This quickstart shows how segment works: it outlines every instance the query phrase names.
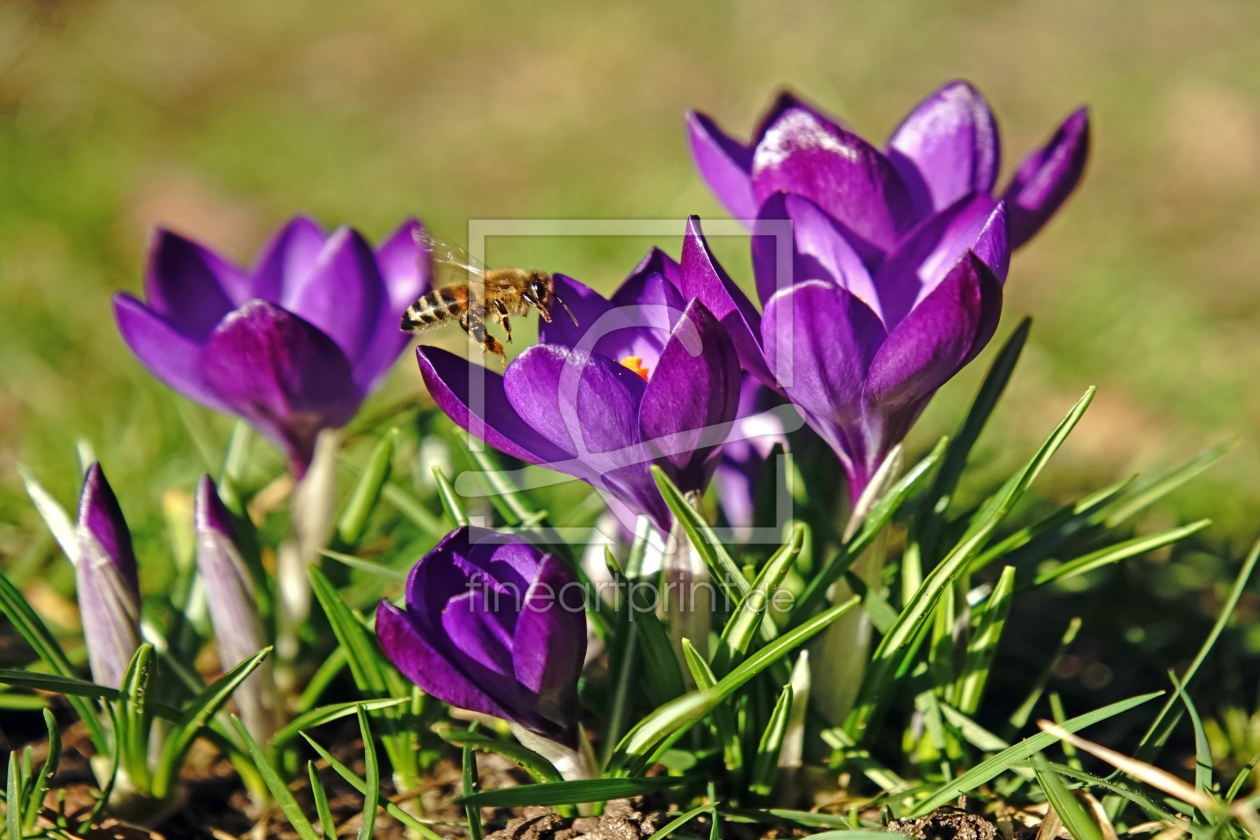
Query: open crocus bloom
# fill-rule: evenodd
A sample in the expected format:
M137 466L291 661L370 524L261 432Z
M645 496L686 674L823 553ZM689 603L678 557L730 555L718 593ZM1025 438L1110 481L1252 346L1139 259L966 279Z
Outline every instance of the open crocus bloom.
M578 713L577 684L586 650L586 620L582 590L571 568L554 554L545 554L516 537L464 526L448 535L413 567L407 582L405 609L383 600L378 607L376 627L383 651L404 675L434 697L458 707L502 718L567 746L575 748Z
M1052 217L1078 184L1089 152L1089 120L1086 108L1076 110L1059 126L1048 141L1025 158L1003 192L995 191L1001 160L1000 141L995 118L984 96L967 82L957 81L945 85L918 105L893 132L883 152L825 114L789 94L782 94L763 118L748 145L729 136L708 116L694 112L687 115L690 144L698 169L717 197L736 218L752 220L768 197L781 191L808 198L830 215L862 253L888 252L916 225L971 193L983 200L975 212L985 217L1000 199L1007 202L1012 249L1025 243Z
M716 466L716 456L735 416L740 384L738 356L718 316L698 300L687 303L681 291L689 277L712 269L706 254L685 248L681 266L659 250L652 251L608 300L575 280L554 274L555 291L572 309L578 325L564 318L540 325L540 342L512 361L502 376L435 347L418 347L419 367L434 400L454 421L495 448L527 462L544 465L588 482L632 513L649 515L665 530L672 520L649 469L659 465L684 492L703 492Z
M151 248L145 280L145 302L123 293L114 296L115 316L124 339L140 360L164 383L205 406L244 417L283 449L299 477L309 464L318 432L345 424L409 341L396 327L403 310L430 286L429 261L415 242L420 223L409 219L377 251L354 229L341 228L328 235L311 219L297 216L274 236L251 269L241 268L200 245L168 231L158 231Z

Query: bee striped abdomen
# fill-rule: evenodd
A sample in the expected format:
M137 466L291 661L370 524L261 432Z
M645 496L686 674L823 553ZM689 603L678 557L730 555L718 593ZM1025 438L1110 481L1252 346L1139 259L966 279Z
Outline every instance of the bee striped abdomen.
M462 313L468 308L468 290L466 286L449 286L435 289L412 304L403 315L400 327L405 331L419 332L447 323L457 321Z

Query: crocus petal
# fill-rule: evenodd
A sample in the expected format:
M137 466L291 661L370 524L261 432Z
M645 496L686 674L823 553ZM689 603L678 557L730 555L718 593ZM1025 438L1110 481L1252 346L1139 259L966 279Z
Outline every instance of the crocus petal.
M535 345L524 352L510 365L504 377L504 389L508 400L519 415L535 432L560 448L584 460L603 453L613 453L613 458L634 457L625 451L639 444L637 415L645 384L638 375L607 358L551 345Z
M757 203L754 199L751 178L752 150L722 131L709 116L693 111L686 114L686 123L691 151L697 169L713 193L735 219L754 219Z
M617 361L636 356L649 371L655 368L660 354L686 306L686 301L677 287L664 274L635 272L614 294L611 300L617 314L633 327L613 329L598 338L594 345L594 352ZM597 329L588 332L579 346L588 347L591 338L606 326L615 327L617 322L607 319Z
M227 410L227 405L204 380L200 364L202 345L184 335L168 322L130 295L119 293L113 299L116 320L120 331L129 348L156 377L169 387L212 409Z
M752 255L759 296L764 304L780 290L798 281L821 279L830 281L858 297L875 313L882 316L879 298L874 281L861 257L831 218L814 203L800 196L781 192L770 196L761 207L752 242ZM780 238L787 234L786 222L791 224L791 235L783 245L792 249L791 261L780 267Z
M587 643L584 596L573 572L565 561L553 554L546 554L539 566L537 575L525 597L516 625L513 641L515 676L526 688L538 695L538 712L563 727L576 723L578 709L575 688L585 657Z
M318 328L337 344L352 364L361 358L378 333L382 311L387 308L389 299L371 246L356 230L341 227L329 238L312 269L305 277L286 287L281 306Z
M926 400L949 379L989 340L996 326L1002 298L1002 287L994 272L975 254L968 251L937 287L890 334L871 364L866 387L867 398L878 412L886 416L905 409L913 413L903 428L895 431L903 436ZM891 440L900 440L895 434L889 434Z
M1000 142L995 118L984 96L966 81L955 81L945 85L928 97L914 109L892 135L889 141L889 156L914 194L921 213L942 210L972 191L991 194L1000 166Z
M930 217L912 231L880 267L874 280L881 297L885 322L891 332L909 312L929 295L968 250L974 250L1004 281L1009 264L1009 250L1007 246L1005 205L984 194L971 193L944 210Z
M793 402L804 412L807 420L829 443L845 463L864 460L868 446L864 433L864 384L871 363L886 336L880 319L857 297L825 281L807 281L778 293L768 304L763 322L763 332L769 365Z
M552 444L533 431L512 406L504 391L504 377L498 373L470 364L467 360L439 348L422 346L417 348L417 357L423 378L430 394L439 407L459 426L502 452L525 461L537 464L562 461L570 457L570 453Z
M79 555L75 570L78 601L93 679L97 683L117 689L140 642L139 627L140 606L136 565L129 531L115 496L98 464L92 464L86 475L80 498L78 520L76 528Z
M429 254L420 248L417 237L425 234L425 229L420 221L414 217L408 219L377 249L376 256L387 291L390 309L397 312L396 316L391 314L395 321L408 306L428 291L432 285L432 264Z
M467 677L462 670L446 658L443 652L426 638L413 623L408 613L383 600L377 610L376 632L384 653L405 676L429 694L453 706L509 720L510 715Z
M539 320L539 343L573 347L578 346L588 331L598 326L597 336L609 332L609 325L600 320L615 310L611 302L577 280L562 274L553 274L553 292L559 295L572 312L577 324L565 314L557 312L550 323Z
M778 387L766 364L761 342L761 319L754 306L713 255L702 232L699 217L693 216L688 219L684 238L681 263L682 291L686 300L699 299L725 329L743 366L770 388Z
M458 652L462 666L466 669L472 662L501 678L513 675L512 639L510 631L505 625L504 617L509 616L514 620L522 593L504 597L502 593L490 592L474 584L469 590L448 601L441 616L441 625L447 636L451 649Z
M207 249L177 234L164 230L158 230L150 250L145 277L146 304L191 341L203 342L218 323L236 305L231 292L248 285L241 271Z
M642 439L657 456L657 461L683 491L703 491L715 464L710 459L727 436L739 402L741 372L738 357L722 326L699 300L692 300L665 348L643 395L639 411L639 421Z
M302 471L313 455L315 438L321 429L345 425L362 401L362 393L354 385L348 360L335 343L319 329L297 316L270 303L254 299L224 319L208 340L202 358L205 381L234 412L240 414L288 451L291 461Z
M916 215L911 197L897 170L882 153L853 133L822 121L813 112L800 108L791 108L782 113L768 129L755 151L752 169L755 197L759 205L777 191L791 192L811 199L835 219L859 250L881 252L891 249L904 231L912 225Z
M1032 238L1059 208L1076 187L1083 173L1090 149L1090 130L1088 110L1082 107L1065 120L1046 144L1032 153L1022 162L1003 196L1009 206L1012 249L1019 247Z
M284 301L286 288L299 285L310 275L327 238L321 226L309 216L299 215L291 220L272 237L255 262L253 283L251 296L276 303Z

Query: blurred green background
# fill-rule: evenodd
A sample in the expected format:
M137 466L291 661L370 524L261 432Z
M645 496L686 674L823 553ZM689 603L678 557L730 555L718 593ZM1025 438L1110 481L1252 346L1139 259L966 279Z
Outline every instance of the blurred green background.
M700 108L745 136L777 88L788 85L880 142L917 101L949 78L966 77L987 93L1000 120L1006 173L1078 103L1091 105L1096 145L1083 186L1047 230L1015 258L1001 334L1030 312L1036 319L1029 349L979 451L977 486L1023 459L1088 384L1101 386L1094 407L1038 486L1043 495L1064 499L1132 472L1170 465L1233 435L1242 440L1226 460L1151 515L1161 521L1211 515L1210 542L1232 554L1254 537L1260 501L1260 388L1260 281L1260 5L1253 0L950 2L531 3L116 0L6 0L0 4L0 563L37 564L56 551L21 488L14 466L23 462L68 506L77 490L76 438L94 446L138 531L160 523L165 488L189 489L231 424L168 393L132 358L113 327L110 293L139 288L148 232L161 223L247 261L272 228L299 210L382 238L407 214L419 214L443 237L462 242L470 218L677 218L724 215L692 170L681 120L685 108ZM527 262L611 290L650 244L640 239L491 242L491 262ZM956 426L983 369L984 359L944 389L911 439L918 448ZM413 362L403 358L375 405L423 393ZM719 249L734 275L748 279L745 245L727 241ZM678 238L658 243L677 255Z

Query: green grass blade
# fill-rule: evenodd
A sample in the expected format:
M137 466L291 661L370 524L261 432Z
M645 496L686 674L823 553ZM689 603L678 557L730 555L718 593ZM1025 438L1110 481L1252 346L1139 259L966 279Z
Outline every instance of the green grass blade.
M358 834L358 840L371 840L375 824L376 814L380 796L380 777L379 766L373 737L364 708L360 705L356 708L364 751L366 776L365 782L366 788L364 795L365 799Z
M1228 624L1260 557L1260 541L1258 541L1247 556L1231 590L1220 611L1211 631L1188 668L1182 673L1181 680L1183 685L1189 686L1200 667L1211 651L1220 635ZM1164 721L1178 699L1174 696L1168 699L1153 723L1149 727L1140 743L1134 757L1142 761L1150 762L1162 744L1163 739L1157 736Z
M701 805L675 818L651 835L652 840L664 840L680 828L703 813L714 810L715 806L711 805Z
M563 781L562 776L550 760L518 743L497 740L459 729L444 726L434 728L438 735L448 743L459 746L469 746L476 750L495 754L505 757L519 765L538 783Z
M340 646L345 650L348 664L355 682L360 691L374 699L387 695L388 689L382 668L383 656L361 621L344 603L331 583L319 569L312 565L307 567L313 591L322 606Z
M1181 540L1206 528L1211 524L1211 520L1203 519L1185 526L1166 531L1134 538L1087 554L1064 563L1038 576L1033 582L1033 586L1039 586L1076 575L1085 573L1109 564L1152 551Z
M60 693L69 697L94 697L114 701L118 700L121 695L117 690L76 678L14 669L0 669L0 683L20 687Z
M59 677L77 679L76 669L72 666L56 639L19 591L4 575L0 572L0 612L4 613L41 660ZM84 698L89 696L71 692L66 697L87 728L96 751L101 754L107 754L110 749L109 740L99 717L101 708Z
M58 768L61 756L62 744L59 727L51 711L45 709L43 713L46 727L48 743L47 755L39 774L30 790L29 798L26 804L22 821L23 829L29 832L35 825L47 791L49 787L49 781Z
M774 707L767 725L762 735L754 761L749 790L756 796L767 796L771 793L778 774L778 760L787 728L792 706L792 686L787 684L783 689Z
M314 762L308 760L307 764L312 794L315 803L322 834L325 840L334 840L337 836L336 826L330 808L326 791L320 779Z
M324 549L320 553L349 567L378 576L390 581L404 583L407 579L407 574L376 562L340 552Z
M1249 778L1252 772L1260 762L1260 753L1256 753L1248 762L1237 774L1226 795L1224 800L1227 804L1233 802Z
M728 771L735 773L741 771L743 764L743 749L735 717L730 708L724 704L719 704L711 710L712 721L719 741L722 745L724 761ZM682 646L685 658L697 688L703 691L714 687L717 683L717 678L705 660L687 639L682 639Z
M253 672L272 651L272 647L267 647L242 661L214 682L195 698L183 712L181 719L170 734L163 747L154 788L155 795L163 796L168 792L170 784L177 779L183 760L196 738L229 699L238 686Z
M34 476L23 465L18 465L17 469L28 495L56 541L72 564L77 564L79 556L78 540L74 523L63 507L51 494L46 491Z
M1141 487L1135 489L1134 492L1118 500L1100 513L1097 519L1108 527L1114 527L1205 471L1236 445L1237 440L1233 440L1207 450L1183 465Z
M712 688L701 692L692 692L656 709L625 735L614 752L612 766L616 768L628 761L644 761L653 749L671 743L671 737L678 737L719 703L729 697L746 682L821 631L854 607L859 602L856 597L829 609L756 651Z
M794 523L788 540L766 563L745 596L741 600L722 631L718 648L713 658L712 667L715 674L725 675L747 651L752 640L768 611L771 598L799 556L806 539L806 526L801 523Z
M479 789L479 783L475 753L472 745L464 744L462 752L462 783L463 796L455 800L453 804L461 804L461 800L474 796ZM480 815L480 806L476 804L465 804L465 810L469 826L469 833L471 840L482 840L484 833ZM476 723L470 729L475 729Z
M478 450L469 449L469 454L481 472L479 477L489 492L491 501L509 525L518 526L537 517L538 512L521 491L512 481L489 451L483 448Z
M991 665L995 656L1013 600L1015 576L1015 567L1006 566L986 603L976 632L969 643L957 694L956 701L960 711L969 715L975 714L981 701Z
M329 765L338 775L360 793L366 795L367 787L366 782L333 756L324 748L303 732L303 737L308 743ZM421 822L394 803L386 800L384 804L387 813L409 828L420 834L428 840L446 840L427 825Z
M870 586L851 570L847 570L844 575L845 580L851 591L862 599L862 607L870 619L873 627L881 634L885 634L895 624L898 614L891 606L878 588Z
M451 484L439 467L434 467L433 472L438 488L438 495L447 516L456 528L469 525L467 512ZM473 838L473 840L480 840L480 838Z
M230 720L238 736L246 746L255 765L279 807L302 840L319 840L318 835L310 822L301 809L295 798L268 760L259 746L248 733L237 717L233 715Z
M449 530L438 516L432 513L404 489L393 483L387 483L382 491L382 497L392 505L400 513L412 522L424 533L432 538L439 538L445 535Z
M1082 623L1080 617L1072 617L1055 653L1024 701L1011 716L1008 724L1009 738L1013 736L1026 725L1033 709L1048 685L1056 668L1074 641Z
M831 557L812 578L796 602L789 617L788 626L796 626L825 602L827 590L844 574L913 493L924 482L934 466L943 457L948 441L942 438L933 450L897 481L872 508L865 518L856 536L837 554Z
M938 704L946 721L959 730L964 739L983 752L996 752L1006 749L1010 746L1006 741L985 729L964 713L943 702Z
M308 683L298 700L295 711L299 713L303 713L313 708L327 687L348 664L345 649L338 645L320 665Z
M1009 479L977 515L973 523L952 550L932 571L902 611L894 625L882 639L874 654L860 689L857 702L845 722L845 729L856 738L865 730L888 695L907 651L934 609L939 598L951 589L953 582L1013 508L1083 415L1096 392L1092 386L1073 407L1023 468Z
M1037 779L1057 815L1074 840L1105 840L1102 831L1072 794L1059 776L1050 767L1044 755L1037 753L1034 757Z
M1021 354L1031 327L1031 318L1026 317L1006 341L994 359L959 431L950 444L920 513L917 530L924 559L930 564L937 554L937 544L945 523L945 514L971 452L1006 387Z
M1169 676L1176 689L1176 695L1183 703L1192 724L1195 744L1195 784L1199 791L1208 797L1212 797L1212 778L1213 762L1210 746L1199 714L1195 705L1185 690L1184 683L1177 678L1174 672L1170 671ZM1204 814L1204 818L1210 818L1210 814Z
M916 817L927 814L939 807L953 802L959 795L966 794L1000 775L1008 766L1027 759L1051 745L1058 739L1050 733L1041 732L1015 744L974 767L959 777L948 782L914 807L910 816ZM1096 723L1108 719L1160 696L1164 692L1156 692L1123 700L1066 721L1062 728L1072 733Z
M359 707L371 711L404 705L409 702L409 698L388 698L375 700L342 702L312 709L299 715L273 735L270 743L273 748L280 746L295 738L303 731L336 720L356 714Z
M22 814L20 793L23 785L18 760L18 752L14 750L9 752L7 775L5 821L5 837L9 840L22 840Z
M398 429L390 429L375 447L344 508L337 524L336 532L340 542L347 546L356 546L361 539L370 516L375 509L383 489L390 477L392 460L398 436Z
M658 777L603 779L585 779L496 789L459 797L453 800L454 804L472 808L488 807L505 808L531 806L577 804L640 796L668 788L690 783L694 780L683 777Z
M908 789L913 786L877 760L865 749L857 746L851 737L840 727L824 730L821 734L822 740L834 750L839 760L853 765L869 779L887 793L896 793Z
M652 474L657 486L670 509L682 525L689 540L709 568L712 580L716 582L730 601L737 602L745 596L751 587L737 565L703 517L686 500L682 494L660 467L652 466Z
M140 790L147 791L151 787L150 770L148 762L149 734L151 715L146 703L148 684L155 660L153 645L144 642L136 650L121 681L117 715L118 726L116 747L122 751L123 764L132 783Z

